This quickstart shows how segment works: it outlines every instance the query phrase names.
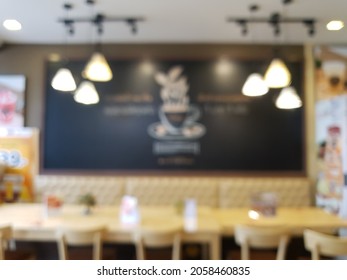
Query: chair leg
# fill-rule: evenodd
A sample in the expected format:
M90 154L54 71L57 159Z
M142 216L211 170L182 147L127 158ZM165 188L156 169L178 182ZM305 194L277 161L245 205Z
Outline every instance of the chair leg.
M181 239L179 235L176 235L174 238L173 246L172 251L172 259L174 260L178 260L180 259L181 247Z
M286 256L286 249L288 245L289 239L289 237L287 236L285 236L281 238L279 244L276 257L277 260L284 260Z
M1 235L1 232L0 234L0 260L4 260L5 256L4 258L4 241Z
M316 244L312 250L311 254L312 260L318 260L320 259L319 252L319 248L317 244Z
M102 244L101 235L102 234L98 233L96 234L95 235L94 240L93 255L93 259L96 260L101 260L102 258Z
M247 241L245 241L245 242L241 244L241 260L249 260L250 258L250 249Z
M138 260L145 260L145 252L143 240L141 236L136 236L135 238L135 242L136 258Z
M59 259L62 260L67 260L67 246L65 241L65 237L62 235L60 236L59 236L57 241L58 251Z

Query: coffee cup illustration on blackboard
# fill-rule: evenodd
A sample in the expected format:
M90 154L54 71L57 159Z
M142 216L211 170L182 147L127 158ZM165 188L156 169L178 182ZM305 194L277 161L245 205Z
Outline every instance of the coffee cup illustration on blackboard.
M161 122L167 130L170 133L175 135L183 133L183 129L188 127L194 124L196 120L200 117L200 112L198 108L193 106L175 106L164 104L159 110L159 117Z
M160 123L152 124L149 128L149 134L154 137L160 139L188 139L201 137L205 132L205 127L201 124L197 123L197 121L200 117L200 111L198 107L189 104L189 97L187 93L189 89L186 77L181 75L183 70L181 66L175 66L170 69L167 74L159 72L155 75L155 79L158 84L162 86L160 91L160 95L163 103L158 112Z

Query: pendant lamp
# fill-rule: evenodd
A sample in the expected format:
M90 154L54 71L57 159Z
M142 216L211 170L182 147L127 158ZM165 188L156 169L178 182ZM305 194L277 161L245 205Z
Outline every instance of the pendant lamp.
M99 41L96 45L93 53L82 72L82 76L86 79L97 82L106 82L111 80L113 76L111 69L105 57L101 51L101 36L103 33L103 24L105 19L105 15L101 14L97 14L93 20L92 19L93 24L97 27L97 33L99 37ZM95 2L94 0L87 0L87 4L94 7Z
M242 94L253 97L265 95L269 90L268 86L266 84L262 75L258 73L253 73L248 76L242 88ZM254 5L250 5L249 9L251 13L251 14L259 10L259 6L255 4ZM253 34L251 34L254 40L254 32L251 33Z
M282 60L278 58L274 58L271 62L265 74L264 78L266 83L269 88L283 88L289 86L291 82L291 75L283 60Z
M65 34L65 42L64 47L63 64L64 66L59 69L54 76L52 80L51 85L55 90L66 92L70 92L76 90L76 83L70 70L66 67L67 63L68 62L66 52L67 54L67 34ZM67 21L65 22L64 22L67 33L72 34L71 27L71 23ZM63 6L66 12L67 13L69 12L68 11L72 9L72 5L67 3L63 5Z
M302 101L298 94L297 93L294 87L286 87L282 89L275 103L277 108L282 109L294 109L298 108L302 106Z
M112 79L113 75L110 67L106 60L105 56L100 52L95 52L87 64L83 72L83 76L91 81L104 82L110 81Z
M242 88L242 93L247 96L253 96L251 97L257 96L261 96L265 94L269 91L268 87L263 78L259 73L251 73L244 84Z
M76 90L76 84L72 74L70 70L66 68L60 68L55 75L52 80L51 85L54 89L59 91L68 92Z
M81 103L87 105L95 104L99 102L99 96L93 83L89 81L83 81L80 85L76 91L74 95L74 100L79 103Z

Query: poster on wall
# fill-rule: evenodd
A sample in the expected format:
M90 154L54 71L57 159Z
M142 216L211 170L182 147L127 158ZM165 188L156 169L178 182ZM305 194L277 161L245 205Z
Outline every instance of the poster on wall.
M50 82L60 65L56 63L48 61L47 70L43 157L42 168L46 171L74 170L79 171L96 171L100 170L146 172L150 171L217 172L291 172L303 175L305 168L304 156L303 108L292 110L282 110L275 107L275 100L280 90L273 89L267 94L258 98L253 98L242 95L241 90L244 82L255 67L265 72L268 62L230 61L219 64L217 60L208 59L192 60L161 60L149 61L135 60L109 60L114 76L110 82L94 83L101 102L89 106L75 102L72 94L64 94L53 89ZM292 73L292 83L301 95L302 61L287 63ZM76 76L81 75L85 63L81 61L69 61L69 67Z
M325 47L317 47L315 51L316 57L316 125L317 166L317 183L316 204L330 211L336 213L340 212L342 203L345 198L344 195L346 186L347 164L347 94L346 85L347 87L347 47Z
M0 201L7 202L19 202L17 201L32 202L34 199L34 179L38 172L38 130L33 128L20 128L16 129L0 129L0 164L5 167L0 184L0 191L1 197Z
M318 163L317 170L318 174L317 183L317 192L316 197L317 205L323 207L331 212L338 213L343 197L343 189L345 184L344 179L346 172L345 168L346 156L346 148L347 108L347 95L341 95L330 99L320 100L316 105L316 131L317 153L318 157L317 162Z
M24 116L25 100L25 87L26 83L25 76L21 75L0 75L0 127L12 128L23 127L25 122Z

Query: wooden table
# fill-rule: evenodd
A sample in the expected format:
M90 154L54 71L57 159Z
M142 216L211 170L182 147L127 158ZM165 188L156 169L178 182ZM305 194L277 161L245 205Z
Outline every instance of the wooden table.
M228 236L233 236L233 229L236 224L272 225L284 225L290 228L295 235L302 235L302 233L305 228L309 228L319 230L329 231L341 228L347 227L347 221L335 215L331 214L320 208L312 207L288 207L286 208L279 208L275 216L271 217L266 217L260 216L259 219L251 219L248 214L250 209L246 208L219 209L215 211L216 218L222 229L222 234Z
M94 207L92 215L82 215L82 206L64 206L59 215L47 217L42 204L7 204L0 206L0 224L12 224L14 231L14 239L24 241L55 241L55 232L57 228L64 226L77 228L81 228L96 225L104 225L107 229L107 233L104 241L118 243L132 243L132 233L137 229L146 230L144 229L156 230L165 229L170 227L181 228L183 232L183 241L190 242L199 242L209 245L209 255L211 259L220 259L220 226L214 216L214 210L207 208L198 208L198 221L195 229L186 229L184 223L184 219L176 211L174 207L146 207L140 208L141 218L140 224L136 226L131 226L120 223L119 214L119 207L113 206Z
M257 220L250 219L248 215L249 208L216 209L199 207L198 212L198 221L195 229L185 229L183 216L177 213L175 207L140 207L141 223L137 226L127 226L120 223L119 216L119 206L110 206L94 207L92 215L82 215L82 206L64 206L60 214L54 217L46 217L42 204L5 204L0 206L0 224L9 224L13 226L15 239L23 241L55 241L55 230L62 226L82 227L94 225L103 225L107 227L108 231L105 238L107 242L122 243L130 243L133 231L139 229L145 229L158 230L170 227L181 227L183 232L183 242L198 242L209 245L209 255L211 259L220 259L221 253L220 242L221 236L233 236L233 229L236 224L281 225L286 225L292 229L293 233L301 235L304 228L320 229L329 230L343 227L347 227L347 221L328 213L321 209L313 207L297 208L279 208L276 217L261 217Z

